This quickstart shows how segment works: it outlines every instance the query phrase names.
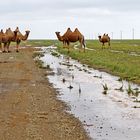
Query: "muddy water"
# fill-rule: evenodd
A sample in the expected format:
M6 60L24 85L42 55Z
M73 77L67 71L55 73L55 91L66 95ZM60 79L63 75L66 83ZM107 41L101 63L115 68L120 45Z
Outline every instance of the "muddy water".
M50 82L53 83L54 87L57 88L60 93L58 98L66 102L70 107L69 112L73 114L81 121L84 127L89 134L92 139L96 140L140 140L140 102L134 102L135 100L139 101L140 97L130 96L127 94L128 84L126 81L119 82L118 80L119 78L106 73L98 71L81 64L77 61L71 59L62 55L56 56L51 55L52 51L56 50L52 47L44 48L45 56L40 59L44 61L44 65L49 65L53 71L55 75L49 75L48 77ZM108 88L107 94L103 94L104 89L102 87L106 84ZM137 85L131 84L132 89L138 88L139 91L140 89ZM123 91L117 90L123 85Z

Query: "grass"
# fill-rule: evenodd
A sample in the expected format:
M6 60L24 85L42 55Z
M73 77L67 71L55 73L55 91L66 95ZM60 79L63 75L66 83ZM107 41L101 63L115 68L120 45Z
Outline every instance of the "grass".
M115 40L111 41L111 49L108 48L107 43L105 47L105 49L102 49L101 45L98 40L86 40L86 46L91 49L95 49L93 50L86 50L86 52L85 53L81 52L78 50L73 49L73 47L71 47L69 55L67 49L62 48L63 44L62 43L56 40L30 40L20 45L29 46L33 46L31 47L38 46L47 46L52 45L52 44L57 46L59 52L70 56L75 59L79 60L82 63L89 65L89 66L99 70L108 72L114 75L116 75L120 77L120 79L125 79L129 81L132 81L136 83L140 84L140 40ZM130 54L134 53L133 54L133 55Z

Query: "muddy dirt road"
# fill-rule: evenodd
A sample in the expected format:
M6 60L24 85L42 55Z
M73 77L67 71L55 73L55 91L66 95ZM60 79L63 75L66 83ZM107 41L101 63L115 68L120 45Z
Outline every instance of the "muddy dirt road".
M43 77L47 74L45 70L39 69L35 64L32 57L34 49L29 48L21 49L20 53L13 52L11 53L0 53L0 140L85 140L89 139L85 131L81 125L80 121L64 111L66 109L66 105L58 100L57 99L55 90L52 87L48 82L49 81Z

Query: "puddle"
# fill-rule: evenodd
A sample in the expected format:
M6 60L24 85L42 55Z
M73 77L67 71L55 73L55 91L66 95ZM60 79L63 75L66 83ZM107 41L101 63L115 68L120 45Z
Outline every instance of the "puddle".
M86 65L81 64L77 61L62 55L52 56L51 52L56 50L52 46L47 48L42 48L45 53L44 57L41 58L45 65L49 65L53 71L54 75L50 75L48 76L50 83L53 83L54 87L57 88L60 94L58 98L66 102L70 106L70 110L68 111L78 118L82 123L85 129L93 140L139 140L140 138L140 104L139 99L140 101L140 96L137 97L128 95L126 90L128 89L128 82L124 81L120 82L118 77L113 76L107 73L96 70L90 68ZM103 94L103 85L107 84L108 89L107 94ZM131 88L135 89L140 90L140 86L131 83ZM122 85L123 82L123 92L118 90Z

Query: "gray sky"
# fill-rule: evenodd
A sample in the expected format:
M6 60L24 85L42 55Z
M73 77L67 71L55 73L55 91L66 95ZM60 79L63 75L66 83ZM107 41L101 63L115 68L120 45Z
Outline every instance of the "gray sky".
M120 35L122 30L122 38L128 38L132 39L132 31L134 27L134 32L135 38L140 38L140 0L5 0L0 2L0 28L6 29L6 28L10 27L14 30L18 25L22 32L27 29L31 30L30 39L45 39L56 38L55 31L60 31L62 35L66 30L69 26L73 31L77 27L82 33L87 38L93 39L97 38L98 34L108 33L111 37L116 38L120 39Z

